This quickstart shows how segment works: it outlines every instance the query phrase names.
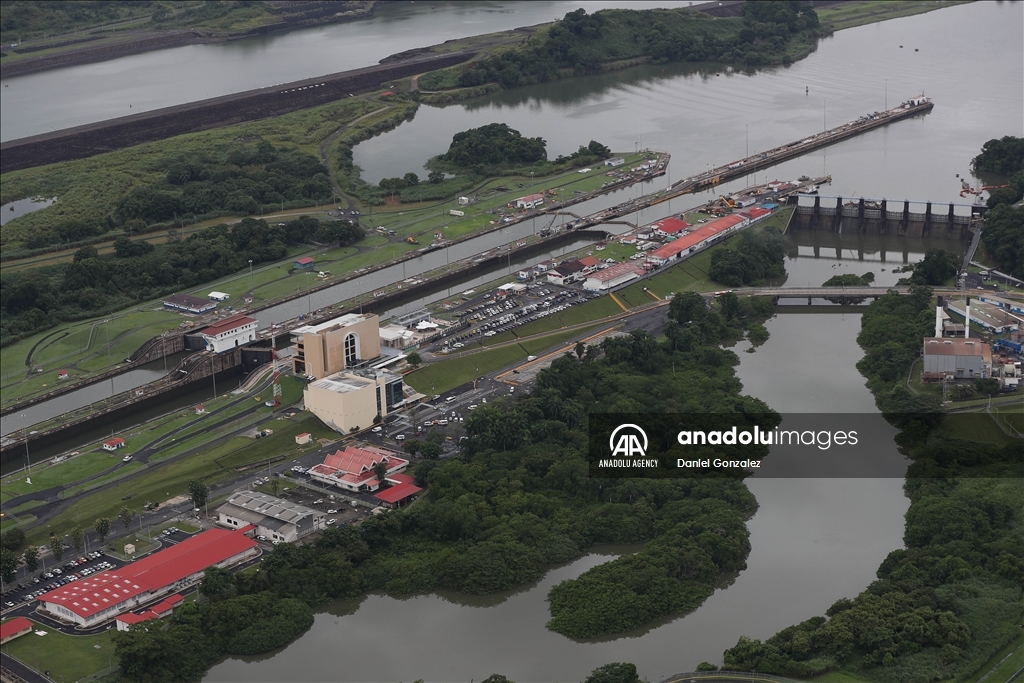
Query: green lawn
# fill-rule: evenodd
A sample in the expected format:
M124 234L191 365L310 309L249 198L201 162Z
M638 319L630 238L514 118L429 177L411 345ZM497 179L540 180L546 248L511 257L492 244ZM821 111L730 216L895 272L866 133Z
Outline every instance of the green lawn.
M526 356L563 343L568 339L582 335L594 328L586 328L565 331L522 343L482 351L465 356L441 361L427 365L405 376L406 383L421 393L429 394L442 393L485 374L493 372L518 360L525 360Z
M243 437L234 437L190 456L156 468L151 467L134 477L119 481L107 489L76 501L54 518L27 532L31 542L41 542L47 538L50 531L67 532L83 519L89 524L98 517L116 518L121 507L126 506L136 511L149 501L161 502L185 492L187 481L194 479L203 479L210 483L236 477L235 467L281 454L296 454L300 453L293 437L300 432L310 432L316 437L331 435L315 418L307 417L301 420L284 419L271 421L275 432L271 437L259 440Z
M822 676L811 679L817 683L876 683L874 680L861 677L858 675L843 671L831 672Z
M1024 635L1021 635L997 653L982 667L975 674L971 680L979 680L983 676L991 671L985 683L1005 683L1011 680L1011 676L1024 666Z
M62 382L56 378L58 370L67 368L70 381L94 374L122 362L149 339L176 327L184 318L178 314L161 310L128 310L95 321L68 323L27 338L9 346L0 353L0 376L4 382L3 405L59 387ZM42 368L43 372L30 372L29 359L33 368ZM109 325L102 322L109 319Z
M131 476L144 467L144 463L138 462L130 462L110 473L76 486L70 487L62 492L60 497L64 499L70 498L84 491L94 489L110 482Z
M3 652L40 671L48 671L52 680L72 682L90 674L106 669L112 664L117 664L109 630L97 635L83 636L65 635L46 626L33 622L37 631L45 631L47 635L38 637L34 632L20 637L3 645Z
M20 474L18 479L9 476L2 481L3 489L0 499L5 501L16 496L57 486L69 484L102 471L119 463L122 455L100 451L99 452L85 453L44 469L34 471L29 477L32 481L31 485L25 482L26 477Z

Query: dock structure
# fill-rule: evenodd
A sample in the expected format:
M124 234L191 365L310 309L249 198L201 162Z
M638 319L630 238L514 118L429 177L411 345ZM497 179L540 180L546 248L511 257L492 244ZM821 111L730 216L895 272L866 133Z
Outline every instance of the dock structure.
M929 200L919 201L857 198L846 200L842 197L793 194L787 198L787 204L797 207L791 227L798 230L820 230L841 233L864 233L922 237L937 236L958 239L972 239L971 230L986 214L987 206L983 204L938 204Z
M922 95L904 102L892 109L863 116L856 120L797 141L779 146L681 180L671 186L671 190L681 194L699 191L805 154L809 152L861 134L876 128L901 120L930 112L934 106L931 99Z

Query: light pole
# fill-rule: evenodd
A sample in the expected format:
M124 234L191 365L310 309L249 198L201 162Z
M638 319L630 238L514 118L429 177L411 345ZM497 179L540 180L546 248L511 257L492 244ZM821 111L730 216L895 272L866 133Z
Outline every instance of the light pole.
M253 290L253 266L252 268L253 260L251 259L248 260L250 271L250 295L254 297Z

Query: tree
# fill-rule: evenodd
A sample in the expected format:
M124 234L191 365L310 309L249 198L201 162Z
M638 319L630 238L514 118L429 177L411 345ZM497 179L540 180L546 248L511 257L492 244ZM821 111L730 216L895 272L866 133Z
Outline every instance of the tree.
M64 549L63 546L63 537L55 534L49 538L48 546L55 562L60 562L62 558Z
M387 465L384 460L376 462L373 468L374 473L378 481L382 484L384 483L387 473Z
M126 506L123 506L118 513L118 517L124 527L125 531L127 531L134 517L134 512Z
M717 672L719 668L715 665L705 661L703 661L697 665L695 671L700 672Z
M604 665L593 670L589 676L585 679L584 683L639 683L640 679L635 665L631 663L621 663L617 662Z
M206 569L199 590L203 596L212 601L216 601L229 596L233 591L236 585L234 574L227 570L215 566Z
M428 175L428 179L429 183L434 184L439 184L444 182L446 176L444 172L440 171L431 171Z
M584 355L586 351L586 347L582 341L578 341L575 347L574 346L574 351L578 359L582 360Z
M408 364L415 368L422 364L422 359L420 355L416 352L412 352L406 356L406 360Z
M438 459L442 451L442 446L438 443L433 441L425 442L420 449L421 454L424 458L434 460Z
M192 480L188 482L187 486L194 508L201 508L206 504L208 497L208 488L205 482L201 480Z
M0 548L0 578L5 583L12 583L16 577L18 565L18 558L16 554L7 548Z
M111 531L111 522L109 518L101 517L96 520L94 524L94 529L99 537L101 545L102 544Z
M27 568L30 573L36 571L39 565L39 550L37 546L31 545L26 548L23 554L23 558Z
M80 526L76 526L70 534L72 546L76 552L80 552L84 546L85 540L85 533Z
M277 495L280 487L280 483L277 477L273 477L270 482L270 487L273 495Z
M414 455L422 450L423 444L420 440L415 438L413 439L409 439L404 442L404 447L405 451L411 455Z
M19 528L14 528L4 533L0 537L0 546L13 552L19 551L25 541L25 533Z
M419 184L419 179L416 173L409 172L404 175L403 180L405 181L406 185L411 187Z

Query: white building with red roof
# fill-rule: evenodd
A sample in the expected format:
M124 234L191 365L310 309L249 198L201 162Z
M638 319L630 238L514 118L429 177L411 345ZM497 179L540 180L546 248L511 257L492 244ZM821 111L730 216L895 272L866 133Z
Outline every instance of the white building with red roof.
M113 438L106 441L101 445L105 450L112 451L116 450L125 446L125 439L119 438Z
M583 289L590 291L602 291L607 290L634 279L644 274L644 269L629 261L626 261L612 265L605 269L591 274L583 284Z
M211 529L117 569L108 570L72 582L39 597L41 609L62 620L86 627L95 626L171 593L175 593L200 581L206 569L212 566L229 567L259 553L257 542L245 535L255 528L248 526L239 530Z
M667 217L649 225L651 231L662 237L677 237L686 230L689 226L687 222L676 217Z
M208 349L218 353L232 349L238 346L246 344L255 340L257 332L258 324L256 320L244 315L236 315L224 319L209 327L202 330L199 335L206 341Z
M408 467L409 461L388 450L371 447L363 447L347 446L344 451L339 450L326 458L324 462L309 469L308 474L313 478L323 483L356 492L361 491L377 491L381 484L374 470L378 462L385 462L387 477L403 471Z
M544 195L540 193L535 193L517 199L513 202L516 208L525 209L533 209L543 204L544 200Z
M660 266L672 261L685 258L692 254L700 251L747 226L750 222L749 218L736 214L732 214L712 221L691 232L686 233L679 238L650 252L646 259L648 263Z

